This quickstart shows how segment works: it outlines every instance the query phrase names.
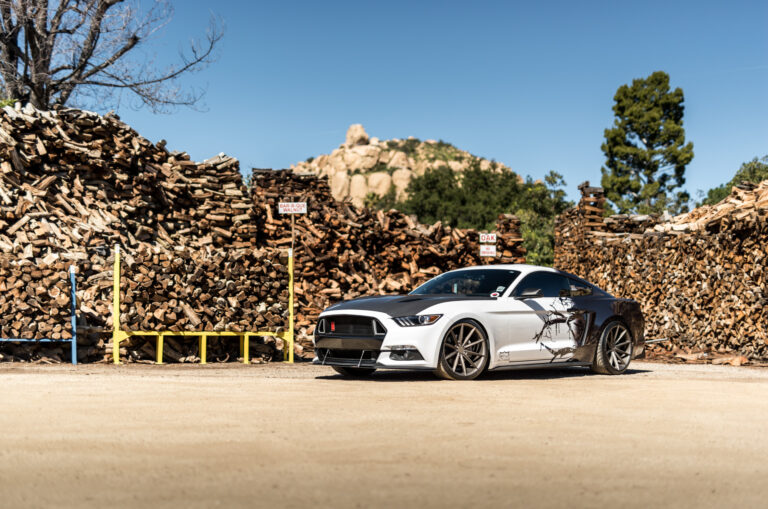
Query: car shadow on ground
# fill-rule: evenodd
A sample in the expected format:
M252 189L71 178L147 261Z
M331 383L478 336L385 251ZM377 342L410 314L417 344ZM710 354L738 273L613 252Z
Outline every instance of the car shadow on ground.
M594 373L588 368L578 367L568 368L537 368L493 371L485 373L475 380L475 382L509 380L539 380L586 377L601 377L608 376ZM438 382L443 380L437 377L430 371L410 371L380 370L367 377L347 377L334 373L315 377L316 379L327 380L352 380L368 382L398 382L431 381ZM629 376L647 373L651 370L645 369L633 369L629 368L622 376Z

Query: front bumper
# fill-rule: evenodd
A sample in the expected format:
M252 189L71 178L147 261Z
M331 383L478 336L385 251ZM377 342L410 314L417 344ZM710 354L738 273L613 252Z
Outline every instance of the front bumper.
M327 349L316 349L316 355L313 360L313 364L331 366L364 368L385 369L424 370L431 370L435 368L424 360L413 361L397 360L391 359L390 356L393 352L389 351L364 351L348 350L340 356L338 351Z
M440 340L442 336L444 324L439 322L432 325L408 327L401 327L388 315L368 311L359 313L359 315L378 319L386 328L387 332L383 338L357 337L326 335L315 335L315 356L313 363L319 365L384 369L419 369L430 370L435 368L437 364L436 358ZM411 347L415 355L403 355L403 346ZM323 313L320 318L329 318L335 315L331 313ZM349 315L355 311L345 310L342 314ZM420 360L402 360L408 358L418 357Z

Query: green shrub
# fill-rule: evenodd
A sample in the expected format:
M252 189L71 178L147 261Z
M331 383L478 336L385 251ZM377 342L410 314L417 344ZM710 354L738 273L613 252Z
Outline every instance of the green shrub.
M705 199L698 205L713 205L721 201L729 195L733 187L744 181L751 182L756 184L768 179L768 155L760 159L755 158L751 161L743 163L732 179L727 183L709 190Z
M396 190L393 184L385 195L380 196L370 191L366 196L363 204L368 208L376 210L389 210L394 208L398 208L398 203L396 199Z
M436 143L425 143L422 150L425 159L431 162L438 161L461 161L465 158L463 152L451 144L441 140Z
M413 176L408 187L408 197L399 203L395 199L394 187L386 197L373 197L365 203L376 209L395 208L408 214L415 214L421 222L429 224L439 221L455 227L494 230L499 213L516 213L523 223L521 229L529 263L552 265L554 257L554 221L556 216L573 204L565 200L564 181L558 173L550 172L545 178L545 182L534 183L530 177L522 183L514 172L499 172L479 169L479 161L474 161L469 169L462 174L458 174L446 166L428 170L422 176Z
M404 153L409 157L415 157L417 150L421 143L420 139L414 138L410 138L408 139L399 141L389 140L387 143L387 147L392 150L396 150L400 151Z

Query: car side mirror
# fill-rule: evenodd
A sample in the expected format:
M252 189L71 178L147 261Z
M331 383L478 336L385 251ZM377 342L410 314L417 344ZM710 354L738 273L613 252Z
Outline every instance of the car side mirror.
M537 298L542 296L544 294L540 288L526 288L518 295L514 298L521 300L532 298Z

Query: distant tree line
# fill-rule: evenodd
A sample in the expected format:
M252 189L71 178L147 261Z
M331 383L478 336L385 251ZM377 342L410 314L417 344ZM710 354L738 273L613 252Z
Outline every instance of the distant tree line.
M424 223L442 222L453 227L494 231L499 213L515 213L521 220L521 226L528 263L543 265L552 265L554 258L554 218L573 204L565 199L563 177L555 172L550 172L543 181L533 181L530 177L523 181L514 172L482 170L477 162L461 174L446 166L428 170L422 176L413 176L407 189L407 199L396 202L393 188L385 197L369 196L367 204L375 208L384 209L394 208L409 214L414 214Z

